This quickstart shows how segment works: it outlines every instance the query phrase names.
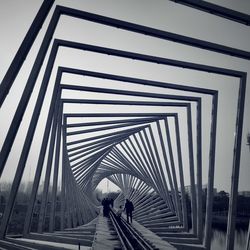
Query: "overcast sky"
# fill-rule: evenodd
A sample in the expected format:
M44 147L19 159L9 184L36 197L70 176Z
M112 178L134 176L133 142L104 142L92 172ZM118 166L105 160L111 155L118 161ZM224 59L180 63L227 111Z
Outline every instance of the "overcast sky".
M56 61L49 87L52 90L57 65L136 77L209 88L219 90L218 130L216 158L215 185L219 190L223 189L229 192L231 180L232 161L238 87L238 79L171 67L138 62L131 62L132 60L122 59L69 49L60 49ZM90 0L59 1L55 0L56 4L104 15L160 29L250 51L250 36L249 27L205 13L168 1L131 0L127 1L117 0L96 1ZM69 40L126 50L169 58L238 70L250 73L250 61L243 60L174 43L144 36L68 17L62 16L57 27L54 38ZM4 76L11 62L42 2L41 0L0 0L0 26L1 36L0 45L0 80ZM45 31L55 5L54 5L31 50L5 102L0 111L0 147L3 142L29 73L31 67ZM239 190L250 190L250 153L246 143L246 135L250 128L250 81L248 76L246 100ZM14 171L29 121L31 112L27 112L22 123L6 167L2 180L10 180L13 176ZM203 180L206 184L210 118L209 114L211 111L210 98L202 96L205 104L203 111L204 164ZM212 1L214 2L250 14L250 1ZM25 179L32 179L35 160L40 148L33 146L29 157L25 173ZM101 82L96 82L69 75L62 80L66 83L100 86ZM49 107L44 105L39 128L35 137L34 145L40 145L44 122ZM27 110L32 111L42 74L41 73ZM65 107L65 112L78 112L82 107L72 106ZM64 93L65 97L82 97L77 93ZM95 111L104 112L106 108L90 107ZM123 88L115 83L106 83L111 87ZM146 88L140 91L160 91L155 89ZM157 108L157 112L166 112L166 110ZM46 96L46 102L50 100L49 92ZM172 91L163 93L181 94Z

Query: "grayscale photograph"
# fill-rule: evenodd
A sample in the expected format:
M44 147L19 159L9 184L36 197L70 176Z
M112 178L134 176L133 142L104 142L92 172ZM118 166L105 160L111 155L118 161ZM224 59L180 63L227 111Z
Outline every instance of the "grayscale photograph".
M250 7L250 0L39 0L0 0L0 222L0 250L219 250L250 250Z

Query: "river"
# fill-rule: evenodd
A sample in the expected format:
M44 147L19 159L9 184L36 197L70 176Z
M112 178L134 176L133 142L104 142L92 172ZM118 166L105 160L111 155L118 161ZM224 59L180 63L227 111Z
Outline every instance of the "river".
M225 249L226 245L226 231L221 230L214 228L213 229L213 233L211 245L211 250L221 250ZM235 233L235 241L234 250L245 250L246 245L247 231L248 230L237 229Z

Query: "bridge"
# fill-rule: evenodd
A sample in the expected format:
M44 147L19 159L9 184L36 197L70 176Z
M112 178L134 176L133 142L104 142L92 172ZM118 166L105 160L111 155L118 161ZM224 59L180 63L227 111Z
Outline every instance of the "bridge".
M246 68L218 66L217 59L245 62L250 59L250 52L239 48L209 41L143 25L60 5L52 0L44 0L0 85L0 104L2 110L10 105L8 97L17 87L16 82L30 54L35 54L32 64L28 66L28 75L21 94L15 105L15 112L9 114L10 120L0 152L0 173L12 172L13 180L0 224L0 249L78 249L153 249L210 249L212 236L212 211L216 163L216 148L221 131L217 131L220 122L219 103L223 96L223 89L214 85L222 81L227 81L236 85L235 117L232 159L231 186L227 227L226 250L234 249L234 239L244 115L244 109L247 80ZM106 178L122 190L114 202L114 212L127 198L135 204L133 225L120 224L112 211L109 218L103 217L100 202L96 195L97 185ZM62 39L57 33L67 18L82 24L89 23L106 34L109 29L114 33L114 45L95 43L83 43L71 38ZM172 4L199 11L211 19L216 18L247 28L250 23L250 16L236 11L203 1L172 1ZM31 190L20 235L13 235L8 232L14 212L22 179L31 164L33 173ZM154 49L162 43L170 47L174 44L184 53L183 47L195 51L210 62L177 59L160 54ZM138 38L140 46L136 49L115 44L120 34L136 44ZM10 169L9 160L20 139L22 144L14 170ZM162 80L159 74L170 74L173 70L178 77L174 80ZM81 61L83 67L66 64L72 55ZM206 209L202 208L204 183L206 186ZM149 40L148 50L141 42ZM186 82L181 80L181 76L189 78ZM35 161L30 160L33 154L37 156ZM94 66L101 64L99 71ZM106 64L112 65L107 71ZM208 84L212 80L215 84Z

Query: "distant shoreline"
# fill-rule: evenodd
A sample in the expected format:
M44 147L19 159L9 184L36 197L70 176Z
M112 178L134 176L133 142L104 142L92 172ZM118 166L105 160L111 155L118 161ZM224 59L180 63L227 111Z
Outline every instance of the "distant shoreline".
M219 229L227 229L227 221L228 217L225 215L213 215L212 220L212 226L213 226ZM248 230L249 217L237 217L236 220L236 225L235 223L236 229Z

